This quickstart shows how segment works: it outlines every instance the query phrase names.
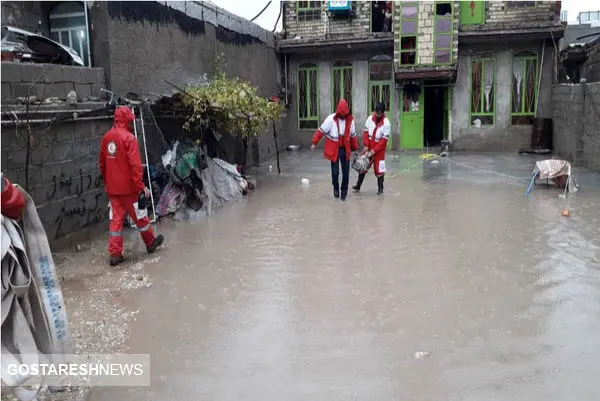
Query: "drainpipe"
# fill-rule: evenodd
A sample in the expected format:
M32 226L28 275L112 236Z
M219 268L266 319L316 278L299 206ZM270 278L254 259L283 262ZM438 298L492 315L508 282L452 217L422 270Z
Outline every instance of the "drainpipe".
M286 103L285 106L288 107L289 98L288 87L288 77L287 58L287 53L284 52L284 76L285 94L286 98L285 99Z
M85 20L86 28L86 39L87 43L88 63L88 67L92 67L91 60L90 40L90 36L91 28L90 30L88 11L87 1L85 0L83 1L84 7Z
M540 94L541 78L542 78L544 62L545 48L545 40L546 42L545 38L543 41L542 54L538 79L537 88L536 109L536 117L538 114L538 110Z

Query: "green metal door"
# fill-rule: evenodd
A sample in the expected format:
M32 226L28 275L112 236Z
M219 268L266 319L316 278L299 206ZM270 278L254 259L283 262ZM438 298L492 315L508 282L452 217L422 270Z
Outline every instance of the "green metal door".
M401 138L400 144L402 149L423 149L424 113L423 107L424 103L424 96L423 85L410 84L405 86L402 91L402 97L401 130L400 134Z
M375 109L376 104L380 102L384 103L386 108L385 109L386 116L389 120L392 128L391 127L390 137L387 144L387 148L390 149L392 146L392 136L394 135L393 128L394 127L393 120L391 113L392 107L392 82L370 82L369 99L369 112L372 113Z

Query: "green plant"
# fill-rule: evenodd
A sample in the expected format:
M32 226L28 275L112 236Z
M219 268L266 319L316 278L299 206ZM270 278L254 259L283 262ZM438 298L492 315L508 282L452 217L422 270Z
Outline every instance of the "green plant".
M193 112L184 128L188 129L211 120L219 131L244 138L253 137L264 131L268 123L279 119L283 112L284 108L280 102L272 102L265 98L258 96L256 88L252 84L237 77L228 78L222 71L215 75L209 84L186 88L187 95L184 100Z

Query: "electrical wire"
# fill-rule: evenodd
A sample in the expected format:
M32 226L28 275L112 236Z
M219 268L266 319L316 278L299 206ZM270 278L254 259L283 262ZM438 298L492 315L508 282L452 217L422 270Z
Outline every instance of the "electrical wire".
M283 7L284 7L282 2L280 5L280 7L279 14L276 21L272 31L270 32L274 33L276 30L278 24L282 15Z
M249 21L253 22L254 21L263 14L264 11L269 7L272 2L271 0L270 0L260 12L254 17Z

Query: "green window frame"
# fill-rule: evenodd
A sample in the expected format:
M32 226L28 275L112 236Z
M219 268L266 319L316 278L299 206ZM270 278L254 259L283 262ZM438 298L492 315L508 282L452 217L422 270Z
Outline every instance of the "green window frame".
M353 77L352 78L353 70L352 64L348 62L337 62L333 64L332 71L331 94L332 92L332 111L335 112L337 105L342 98L347 101L350 110L352 113L352 99Z
M298 21L309 21L320 20L321 18L322 1L296 1L296 13Z
M472 127L477 119L483 125L495 125L496 99L496 60L493 58L475 58L471 60L470 71L470 120Z
M460 1L459 6L459 21L460 25L484 25L486 16L486 2L481 0L475 1Z
M452 1L435 1L434 22L434 56L433 63L436 65L445 65L452 64L453 58L453 53L452 49L453 45L453 34L454 24L453 20L454 14L454 6ZM440 14L445 10L450 9L450 15Z
M539 69L539 60L537 54L530 52L522 52L517 54L513 58L512 81L511 108L511 123L515 125L528 125L533 123L533 119L536 114L537 108Z
M398 2L400 20L398 36L399 34L399 39L398 43L399 49L399 64L401 67L408 66L415 66L418 62L418 19L419 7L418 2Z
M298 125L299 129L316 129L319 125L319 82L318 65L307 63L299 66L297 75L298 77L297 83Z

